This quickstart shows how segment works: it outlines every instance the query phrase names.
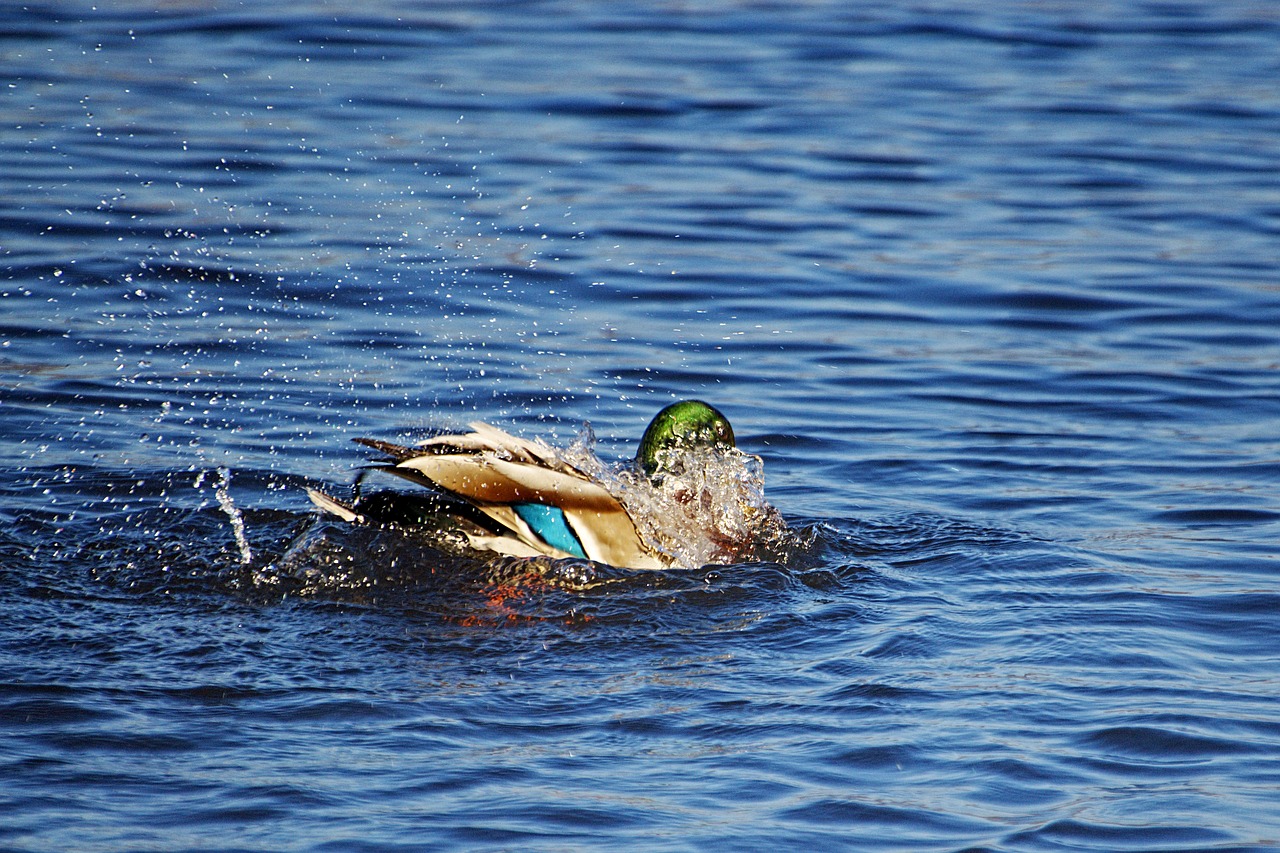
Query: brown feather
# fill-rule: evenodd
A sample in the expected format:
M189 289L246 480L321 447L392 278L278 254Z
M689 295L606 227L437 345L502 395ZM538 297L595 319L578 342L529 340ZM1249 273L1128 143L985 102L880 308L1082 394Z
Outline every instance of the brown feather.
M660 569L668 564L646 547L625 507L611 494L564 460L548 445L516 437L484 423L472 423L472 433L434 436L413 448L374 439L356 439L361 444L385 454L390 460L382 469L413 482L461 497L510 534L496 537L467 533L473 547L506 555L566 557L570 555L542 541L509 504L531 502L560 507L589 559L622 567Z

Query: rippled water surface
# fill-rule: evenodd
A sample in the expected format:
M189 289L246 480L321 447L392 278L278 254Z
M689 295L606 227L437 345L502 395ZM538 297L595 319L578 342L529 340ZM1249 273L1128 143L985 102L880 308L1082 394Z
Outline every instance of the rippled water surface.
M0 846L7 850L733 850L1280 850L1280 275L1280 14L1265 2L764 3L3 3L0 183ZM763 456L767 496L804 543L776 560L647 574L569 563L541 571L445 556L396 534L318 518L305 496L309 486L345 494L364 458L353 437L402 439L480 419L565 446L589 420L604 460L624 459L657 408L696 395L725 410L745 451Z

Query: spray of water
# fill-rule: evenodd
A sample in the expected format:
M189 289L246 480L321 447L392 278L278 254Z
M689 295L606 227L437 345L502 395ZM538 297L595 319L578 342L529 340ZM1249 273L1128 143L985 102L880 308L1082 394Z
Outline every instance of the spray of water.
M636 523L639 534L649 547L669 557L676 566L689 568L778 557L797 541L779 513L765 500L762 459L734 448L692 451L664 460L667 473L652 481L630 463L611 464L603 461L594 453L595 436L587 425L572 445L561 452L564 459L599 482L622 502Z
M242 565L248 565L252 560L252 554L245 530L245 522L239 510L234 504L228 490L231 477L229 468L218 468L219 480L215 487L215 495L221 508L229 518L232 530L240 555Z

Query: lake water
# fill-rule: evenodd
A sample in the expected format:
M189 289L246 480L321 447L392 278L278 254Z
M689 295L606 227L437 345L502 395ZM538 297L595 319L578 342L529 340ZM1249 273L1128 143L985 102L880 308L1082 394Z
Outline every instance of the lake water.
M620 850L1253 851L1280 849L1280 19L1271 2L752 3L135 2L3 4L0 175L0 848L7 850ZM732 419L741 447L764 458L767 496L806 544L774 562L607 576L608 583L517 585L497 570L316 517L306 487L345 493L366 457L352 437L405 438L478 420L566 445L589 420L604 459L627 458L653 412L683 396L709 399Z

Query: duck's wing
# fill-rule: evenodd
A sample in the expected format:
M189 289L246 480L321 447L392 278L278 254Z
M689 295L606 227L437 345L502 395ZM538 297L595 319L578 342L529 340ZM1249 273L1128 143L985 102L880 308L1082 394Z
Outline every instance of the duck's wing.
M432 487L462 498L500 526L495 536L467 535L475 548L519 556L583 557L617 566L635 568L664 568L667 564L644 545L628 512L614 496L562 459L548 446L512 436L494 427L476 423L471 433L437 436L414 448L376 440L356 439L360 443L386 454L388 462L376 467L422 485Z

